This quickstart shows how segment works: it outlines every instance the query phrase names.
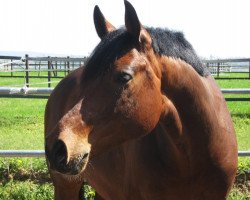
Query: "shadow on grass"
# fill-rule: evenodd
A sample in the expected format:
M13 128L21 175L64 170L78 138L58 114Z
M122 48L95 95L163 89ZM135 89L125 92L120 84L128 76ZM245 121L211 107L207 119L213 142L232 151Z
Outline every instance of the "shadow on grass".
M34 182L35 183L39 184L50 183L52 182L50 176L48 172L41 172L27 171L21 170L15 173L8 174L7 170L3 172L0 177L1 178L1 182L6 182L10 181L10 179L18 181L24 181L29 180ZM235 180L236 184L244 184L244 182L249 181L250 181L250 169L246 171L245 171L242 173L238 173Z
M39 184L52 183L50 176L48 172L38 172L30 171L20 170L15 173L8 173L7 169L6 171L2 172L1 176L0 177L1 183L4 184L10 181L10 180L19 181L26 181L28 180L34 182L35 184Z

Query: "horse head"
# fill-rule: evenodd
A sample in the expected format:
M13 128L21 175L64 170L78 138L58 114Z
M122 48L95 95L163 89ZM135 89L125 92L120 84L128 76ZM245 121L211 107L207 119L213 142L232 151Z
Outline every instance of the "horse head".
M104 199L154 199L156 193L160 199L169 198L184 199L225 199L233 183L237 168L237 144L232 121L224 99L218 87L206 68L196 54L192 46L184 37L182 33L160 28L149 28L142 25L133 6L125 0L125 26L117 29L104 17L97 5L94 10L94 22L97 33L101 40L88 59L84 67L79 68L71 73L60 82L51 95L48 101L45 114L45 147L48 164L55 189L55 199L77 199L84 178ZM159 184L157 187L149 187Z
M80 94L75 104L66 112L47 136L46 141L46 152L51 168L63 173L74 174L78 174L85 168L89 158L98 154L126 141L138 138L149 133L154 129L160 118L164 107L164 98L161 93L161 75L157 66L159 64L152 48L152 40L149 33L141 24L134 8L129 2L125 1L125 27L120 29L115 29L115 27L105 19L97 5L94 10L94 20L96 31L101 40L99 44L95 49L89 59L84 69L80 80L77 86Z

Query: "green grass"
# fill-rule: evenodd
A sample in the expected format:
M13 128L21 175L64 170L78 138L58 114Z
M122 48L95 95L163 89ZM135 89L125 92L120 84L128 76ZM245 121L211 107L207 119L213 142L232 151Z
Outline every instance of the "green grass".
M15 72L14 75L17 76L23 76L21 77L0 77L0 86L3 87L3 86L8 87L22 87L25 83L25 73L23 72ZM47 81L48 83L48 77L47 79L48 73L46 72L41 72L39 78L29 78L29 81L30 87L48 87ZM60 80L60 78L57 78L53 77L53 73L51 76L51 87L55 87ZM10 76L10 73L6 73L0 72L0 76ZM29 75L32 76L38 76L38 72L30 72ZM58 72L58 76L61 77L65 76L65 73L63 72ZM42 83L44 84L41 84Z
M43 149L44 145L43 132L43 122L46 99L22 99L0 98L0 149ZM53 199L53 188L49 178L44 158L0 158L0 199L15 199L28 200L43 199ZM250 150L250 109L249 102L227 102L234 124L237 135L239 150ZM239 180L239 184L235 186L230 195L230 200L245 200L250 199L250 185L249 176L247 180L243 178ZM217 80L217 83L223 88L250 88L250 80ZM238 169L239 177L243 174L250 173L250 158L239 158L239 165ZM0 86L6 85L5 86L23 83L23 79L19 78L0 78ZM93 192L88 188L84 188L85 192L89 200L93 198ZM47 80L45 79L30 79L36 83ZM230 95L230 97L237 97L240 95ZM39 86L45 87L48 85L44 84ZM249 97L249 95L243 95L243 97Z
M219 79L221 80L216 80L217 84L222 88L250 88L250 79L242 79L244 80L236 79L223 80Z
M235 130L237 134L238 146L240 150L250 150L250 109L249 102L227 102L227 105L230 111L234 124Z
M31 76L41 76L45 77L48 76L48 72L44 71L39 72L41 73L37 72L30 72L28 73L30 77ZM25 77L26 73L27 72L14 72L13 75L14 79L15 77L16 76L21 76ZM0 76L7 76L11 76L11 73L9 72L0 72ZM67 72L66 73L61 71L59 72L57 72L57 76L60 77L66 76L65 75ZM53 71L52 73L51 71L51 77L55 76L54 75ZM2 77L4 78L6 77Z
M47 99L21 99L1 98L0 101L1 108L0 111L0 148L3 149L43 149L43 121L44 111Z
M217 74L214 75L215 78L245 78L249 78L249 73L247 72L236 73L230 72L222 72L224 73L220 73L219 76L220 77L217 77Z
M23 78L4 78L0 77L0 79L4 79L0 81L1 83L0 87L23 87L25 84L25 79ZM46 78L31 78L30 77L29 82L30 87L48 87L48 79ZM51 87L55 87L58 83L61 80L58 78L51 78ZM16 81L13 81L14 80Z
M33 182L28 180L26 181L14 181L12 180L1 186L0 191L0 199L17 200L40 200L44 199L48 200L49 199L53 200L53 189L51 185L52 184L47 183L41 184L37 184Z

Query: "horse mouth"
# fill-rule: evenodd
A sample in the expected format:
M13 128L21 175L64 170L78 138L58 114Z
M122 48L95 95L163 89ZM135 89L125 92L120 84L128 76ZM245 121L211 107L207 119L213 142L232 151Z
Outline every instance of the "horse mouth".
M70 160L66 165L66 173L64 174L72 175L76 175L80 173L85 170L86 166L88 162L89 154L88 153L80 155L75 158Z

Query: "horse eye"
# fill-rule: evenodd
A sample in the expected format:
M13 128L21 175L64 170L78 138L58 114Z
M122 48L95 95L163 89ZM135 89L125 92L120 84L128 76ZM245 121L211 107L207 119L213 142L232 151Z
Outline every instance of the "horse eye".
M116 81L120 83L124 84L131 80L133 78L132 75L125 72L121 72L123 73L119 73L116 78Z

